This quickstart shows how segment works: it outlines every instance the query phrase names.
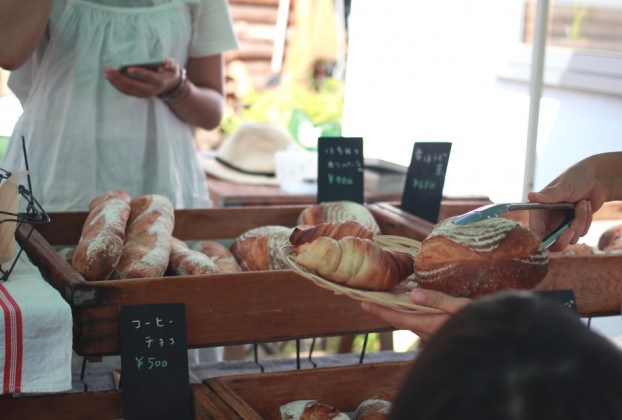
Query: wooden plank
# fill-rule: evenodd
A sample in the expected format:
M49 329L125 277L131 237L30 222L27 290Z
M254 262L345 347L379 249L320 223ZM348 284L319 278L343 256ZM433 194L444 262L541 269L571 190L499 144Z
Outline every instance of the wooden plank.
M99 392L46 394L41 395L13 397L9 395L0 397L0 409L1 417L7 419L38 419L55 420L78 419L116 419L123 418L123 405L121 392L115 390Z
M539 290L560 290L569 289L575 292L578 313L582 316L616 315L621 313L622 297L622 255L618 254L606 255L599 254L590 256L552 256L549 260L549 272L542 282L534 289Z
M200 347L276 341L377 331L392 330L391 326L361 309L359 302L344 296L338 296L327 290L320 288L288 269L269 272L250 272L235 274L216 274L208 276L189 276L170 278L140 279L112 281L76 288L73 295L74 321L74 349L80 355L118 354L120 350L118 319L119 306L129 304L174 303L183 302L186 306L188 347ZM93 296L95 301L88 301L88 305L79 306Z
M54 393L14 397L10 395L0 396L0 409L1 417L7 419L38 419L55 420L78 419L120 419L124 417L122 395L122 391L118 390L71 393ZM210 419L227 420L236 418L234 412L210 389L206 386L201 384L190 384L194 400L195 420Z

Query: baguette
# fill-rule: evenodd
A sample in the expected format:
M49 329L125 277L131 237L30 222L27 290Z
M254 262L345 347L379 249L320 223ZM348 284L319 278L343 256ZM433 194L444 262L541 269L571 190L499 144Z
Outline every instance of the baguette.
M176 275L187 275L210 274L221 272L220 268L206 255L198 251L189 248L185 242L177 238L173 237L171 240L171 248L169 266L170 270Z
M338 240L327 237L321 237L309 243L301 245L295 259L296 263L310 270L314 271L320 276L325 279L354 288L377 291L387 291L406 279L413 271L413 256L407 253L397 252L383 248L377 243L372 240L349 236Z
M81 275L87 280L106 280L110 278L120 259L124 244L126 227L130 211L130 197L126 192L119 190L112 190L94 197L89 206L89 213L82 229L81 236L72 256L72 264Z
M218 242L209 240L199 241L196 249L207 256L220 268L221 272L231 273L236 272L241 272L242 268L228 248Z
M138 196L130 204L131 209L126 231L126 240L118 266L118 271L120 279L151 277L162 277L166 271L169 261L171 248L172 234L174 226L174 209L172 203L167 197L155 194Z

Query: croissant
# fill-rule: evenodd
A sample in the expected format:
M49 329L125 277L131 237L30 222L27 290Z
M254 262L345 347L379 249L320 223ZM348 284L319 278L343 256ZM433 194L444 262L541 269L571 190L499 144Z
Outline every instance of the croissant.
M408 253L396 252L382 248L379 244L372 240L349 236L338 240L327 237L321 237L309 243L301 245L295 259L296 263L310 270L314 271L322 278L354 288L367 290L382 291L389 290L412 274L414 270L414 257Z
M297 249L301 244L312 242L316 239L322 236L330 237L337 240L347 236L354 236L365 239L372 239L375 233L357 221L350 220L343 222L328 222L313 226L299 226L295 228L289 238L290 243Z

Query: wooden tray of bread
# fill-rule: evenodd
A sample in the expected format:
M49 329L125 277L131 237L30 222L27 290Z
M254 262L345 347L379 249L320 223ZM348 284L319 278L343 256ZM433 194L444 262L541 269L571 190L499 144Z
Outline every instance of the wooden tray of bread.
M436 309L415 304L410 301L410 292L414 286L414 279L412 275L387 291L378 291L355 288L326 279L296 262L295 258L296 250L288 241L281 249L285 259L292 270L301 276L307 278L319 287L332 291L338 295L344 295L357 300L375 303L401 312L436 313L442 312ZM420 246L421 242L394 235L378 235L373 239L386 249L409 253L415 256Z
M88 281L58 253L62 247L75 245L80 241L82 229L88 217L88 212L50 213L51 222L36 229L27 241L23 241L28 231L20 228L18 237L28 255L40 269L47 281L57 289L71 305L74 318L74 351L95 360L98 356L120 354L120 342L118 314L120 305L166 303L184 303L186 307L187 337L189 348L277 341L292 339L392 330L391 326L361 309L360 302L318 287L290 269L197 275L164 276L101 281ZM213 240L228 243L253 228L272 225L295 226L302 211L310 207L303 205L251 207L174 211L174 236L185 241ZM367 205L369 210L383 234L401 236L421 241L434 225L424 221L414 223L395 216L381 207ZM454 202L447 202L443 211L450 214ZM464 207L458 206L454 214L462 212ZM471 204L471 209L483 203Z
M203 382L212 390L237 414L236 418L247 419L280 419L279 410L281 406L297 401L315 401L333 408L350 417L363 402L375 396L392 402L409 370L411 362L401 361L326 368L321 368L282 372L228 376L209 379ZM312 417L316 418L333 418L331 417Z

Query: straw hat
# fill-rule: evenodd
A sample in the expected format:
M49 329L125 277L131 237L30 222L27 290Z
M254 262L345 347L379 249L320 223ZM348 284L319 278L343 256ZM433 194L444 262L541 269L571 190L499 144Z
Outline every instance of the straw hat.
M214 156L202 158L202 165L207 174L219 178L233 182L243 184L279 186L276 176L275 152L285 150L297 145L287 130L280 125L264 122L245 122L234 132L224 140Z

